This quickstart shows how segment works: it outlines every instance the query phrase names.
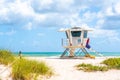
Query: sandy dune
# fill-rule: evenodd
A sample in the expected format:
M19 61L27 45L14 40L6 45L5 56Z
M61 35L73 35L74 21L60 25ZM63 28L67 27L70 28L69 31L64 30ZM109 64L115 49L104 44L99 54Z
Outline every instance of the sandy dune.
M85 72L76 70L74 66L80 63L89 63L95 65L100 65L99 63L103 61L105 58L88 59L61 59L53 57L48 58L46 57L47 58L43 57L26 57L29 59L38 60L36 61L41 61L41 60L46 62L49 66L51 66L55 73L55 75L48 79L43 79L46 80L120 80L120 70L110 70L106 72L99 72L101 71L93 72ZM1 74L0 73L0 78L3 80L11 80L10 76L9 78L10 73L10 69L7 70ZM0 72L6 67L2 65L1 65L0 66Z

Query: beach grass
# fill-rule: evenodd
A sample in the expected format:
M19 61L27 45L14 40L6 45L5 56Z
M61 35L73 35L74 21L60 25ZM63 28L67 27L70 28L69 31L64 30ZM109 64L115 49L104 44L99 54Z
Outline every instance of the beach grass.
M32 60L22 59L18 59L14 65L12 67L12 76L13 80L32 80L37 78L38 77L43 75L44 76L51 76L53 73L50 67L45 64L45 62L39 62Z
M1 50L0 48L0 64L8 65L9 63L13 62L15 58L11 51L7 50Z
M84 63L80 64L79 64L76 66L78 70L82 70L86 72L90 72L99 71L107 71L109 69L105 66L95 66L91 64L87 64Z
M76 65L76 67L78 70L82 70L86 72L100 71L108 71L110 69L119 69L120 71L120 58L111 58L107 59L100 63L106 65L104 66L95 66L91 64L86 64L84 63Z
M101 63L106 65L111 69L120 69L120 58L110 58L105 60Z
M43 77L51 77L49 76L53 75L53 71L52 70L46 63L42 61L40 62L32 60L30 60L22 58L21 59L17 57L14 56L11 51L7 50L0 50L0 64L6 65L11 64L11 69L12 69L11 73L12 73L11 75L13 79L14 80L34 80L32 79L36 80L37 78L42 76Z

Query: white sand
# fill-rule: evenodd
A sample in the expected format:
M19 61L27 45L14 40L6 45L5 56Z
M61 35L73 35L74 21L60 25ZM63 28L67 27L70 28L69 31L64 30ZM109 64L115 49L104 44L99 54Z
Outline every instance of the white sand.
M6 66L2 65L0 65L0 80L12 80L10 76L11 69Z
M34 57L26 57L29 59L33 59L38 61L42 61L41 60L46 62L49 66L51 66L55 73L55 76L54 74L51 78L47 79L44 80L120 80L120 70L110 70L106 72L99 72L101 71L93 72L85 72L76 70L74 66L81 63L88 63L96 65L100 65L99 63L103 61L105 58L88 59L62 59L51 57L52 58ZM10 69L9 69L4 72L5 73L0 74L0 78L3 80L12 80L9 77L10 73ZM0 73L2 69L5 68L4 66L0 65Z
M85 72L76 70L74 66L81 63L90 63L96 65L100 65L99 63L103 61L104 60L106 59L104 58L88 59L67 59L51 58L45 58L33 57L29 57L30 59L34 59L39 61L43 60L44 61L50 66L52 67L55 72L55 75L53 76L49 79L47 80L120 80L120 70L110 70L106 72L99 72L101 71L93 72Z

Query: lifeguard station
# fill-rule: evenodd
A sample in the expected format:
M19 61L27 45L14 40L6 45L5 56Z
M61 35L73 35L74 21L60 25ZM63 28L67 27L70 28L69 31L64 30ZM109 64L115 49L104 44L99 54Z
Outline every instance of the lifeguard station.
M58 31L65 32L67 38L66 39L62 39L62 45L65 49L65 50L60 57L63 58L67 58L65 57L70 58L80 57L76 55L76 49L77 51L78 49L77 53L78 52L81 50L85 55L85 57L94 58L96 57L90 55L87 51L86 48L92 50L89 44L89 38L87 36L88 32L92 31L92 30L84 28L78 27L72 27L74 28L61 29Z

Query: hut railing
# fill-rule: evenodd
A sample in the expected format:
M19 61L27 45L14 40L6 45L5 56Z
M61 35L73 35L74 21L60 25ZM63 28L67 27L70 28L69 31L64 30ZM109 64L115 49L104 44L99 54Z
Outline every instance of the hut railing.
M61 41L61 43L63 47L66 46L70 46L69 41L69 39L62 38Z

